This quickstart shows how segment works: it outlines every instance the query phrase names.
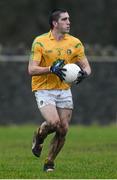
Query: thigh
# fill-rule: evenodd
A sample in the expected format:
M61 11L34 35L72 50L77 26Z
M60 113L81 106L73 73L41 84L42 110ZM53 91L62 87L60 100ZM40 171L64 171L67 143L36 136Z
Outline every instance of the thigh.
M53 124L59 122L60 122L60 120L57 109L55 108L57 107L51 104L45 106L41 108L39 108L39 109L44 119L51 124Z
M61 124L69 123L71 119L72 115L72 109L61 108L57 108L58 113L60 118Z

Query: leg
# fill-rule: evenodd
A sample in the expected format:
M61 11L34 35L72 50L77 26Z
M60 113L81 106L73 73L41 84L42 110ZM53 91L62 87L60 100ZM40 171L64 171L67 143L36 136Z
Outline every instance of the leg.
M65 137L67 133L69 125L69 122L71 118L72 112L72 110L70 109L66 109L58 108L58 112L60 119L61 122L60 125L58 132L57 130L56 133L51 143L50 149L48 157L48 161L54 162L55 159L58 153L59 153L63 146L65 142Z
M42 143L43 145L44 140L47 136L49 134L53 132L59 127L60 121L58 114L58 113L55 106L53 105L47 105L45 106L41 108L40 107L40 111L42 115L45 119L46 121L43 123L42 124L38 130L34 135L33 142L32 151L35 156L39 157L41 153L42 147Z
M60 124L58 128L56 129L56 133L50 145L50 149L47 159L45 161L44 167L44 171L48 172L49 171L53 171L54 169L54 161L58 153L59 153L63 146L65 141L65 137L68 129L70 119L71 119L72 110L68 109L57 108L58 113L60 118Z

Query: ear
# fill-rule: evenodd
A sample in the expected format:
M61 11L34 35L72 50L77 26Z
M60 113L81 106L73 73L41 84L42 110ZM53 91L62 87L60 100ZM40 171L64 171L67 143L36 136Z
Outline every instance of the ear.
M53 21L53 26L56 27L57 26L57 22L55 21Z

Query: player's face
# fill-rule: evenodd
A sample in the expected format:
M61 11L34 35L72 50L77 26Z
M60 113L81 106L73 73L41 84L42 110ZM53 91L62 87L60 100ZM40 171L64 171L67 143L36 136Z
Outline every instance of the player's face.
M70 29L70 22L69 15L66 11L65 13L61 13L60 16L59 20L58 20L56 28L60 31L58 32L65 33L69 33Z

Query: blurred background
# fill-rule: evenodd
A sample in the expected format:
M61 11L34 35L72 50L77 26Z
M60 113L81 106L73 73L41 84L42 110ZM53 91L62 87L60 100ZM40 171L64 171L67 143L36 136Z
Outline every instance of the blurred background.
M37 0L0 0L0 124L4 125L11 124L40 123L42 119L37 107L34 95L31 91L31 79L28 74L27 69L31 46L35 37L41 34L49 31L48 17L51 10L58 8L63 8L67 9L71 17L71 33L82 41L85 47L86 54L90 62L92 69L92 75L78 86L72 86L74 105L75 107L73 113L72 123L77 124L83 124L87 125L94 124L99 124L103 125L112 123L117 124L117 34L117 0L50 0L45 0L41 1Z

